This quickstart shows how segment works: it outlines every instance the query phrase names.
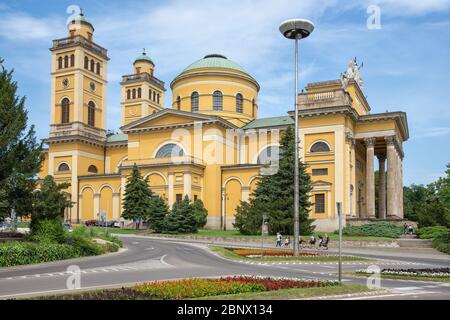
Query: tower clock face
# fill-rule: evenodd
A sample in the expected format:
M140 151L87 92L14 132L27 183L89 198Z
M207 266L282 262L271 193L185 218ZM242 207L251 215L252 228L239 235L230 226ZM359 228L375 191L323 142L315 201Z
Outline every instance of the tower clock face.
M62 85L65 87L67 87L69 84L69 80L66 78L65 77L62 81Z
M94 91L96 87L95 83L93 82L91 82L90 85L91 90Z

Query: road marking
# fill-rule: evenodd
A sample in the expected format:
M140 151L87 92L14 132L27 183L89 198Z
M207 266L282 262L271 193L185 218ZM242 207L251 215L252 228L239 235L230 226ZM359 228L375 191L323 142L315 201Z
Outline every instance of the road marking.
M426 291L417 291L413 292L401 293L396 293L381 295L365 296L361 297L345 298L340 300L357 300L370 299L374 298L376 299L380 298L393 297L399 297L411 295L415 295L432 294L436 292Z
M132 242L133 245L139 244L141 242Z

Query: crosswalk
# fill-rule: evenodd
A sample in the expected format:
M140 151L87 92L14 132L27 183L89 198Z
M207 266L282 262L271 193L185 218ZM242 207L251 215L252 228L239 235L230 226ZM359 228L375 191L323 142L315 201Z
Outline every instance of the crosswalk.
M126 271L135 271L157 269L174 267L166 262L162 259L154 259L133 263L94 268L82 269L80 271L81 274L87 274L104 273ZM21 279L44 278L49 277L68 276L74 273L71 271L64 271L60 272L56 272L35 274L16 276L10 277L0 278L0 280L14 280Z

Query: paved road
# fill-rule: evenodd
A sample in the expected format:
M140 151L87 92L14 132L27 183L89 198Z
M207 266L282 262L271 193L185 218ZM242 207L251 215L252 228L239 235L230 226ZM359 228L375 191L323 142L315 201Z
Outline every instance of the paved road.
M25 297L31 295L56 293L68 290L66 284L67 280L70 275L66 269L71 265L77 265L81 270L81 287L85 289L113 286L127 285L142 281L176 279L188 277L204 277L240 275L256 275L330 279L336 279L337 263L270 264L248 264L226 260L210 252L204 244L180 242L150 239L145 237L120 236L128 250L110 255L16 268L0 268L0 298ZM382 280L382 286L392 291L377 297L381 299L414 298L450 299L450 284L446 284L412 281ZM429 266L429 261L417 259L405 259L401 261L384 260L376 263L382 267L402 268L407 267L422 267ZM344 272L365 268L370 264L363 262L344 263ZM367 280L359 278L344 277L345 282L365 284ZM433 261L433 268L437 265L450 266L447 259Z

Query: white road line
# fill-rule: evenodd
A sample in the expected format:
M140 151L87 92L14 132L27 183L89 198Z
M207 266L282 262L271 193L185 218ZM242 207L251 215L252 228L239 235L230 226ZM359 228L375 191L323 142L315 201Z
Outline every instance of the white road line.
M396 296L400 297L410 295L415 295L432 294L436 292L432 292L428 291L427 292L421 291L417 292L416 290L416 292L400 293L395 293L383 295L379 295L367 296L350 298L342 299L340 300L359 300L376 298L376 299L380 298L391 297L396 297Z

